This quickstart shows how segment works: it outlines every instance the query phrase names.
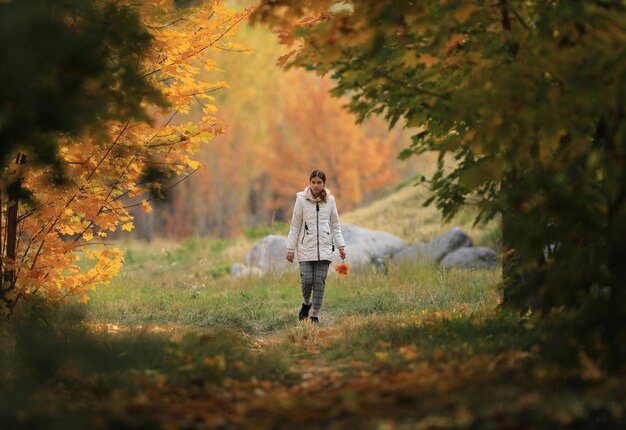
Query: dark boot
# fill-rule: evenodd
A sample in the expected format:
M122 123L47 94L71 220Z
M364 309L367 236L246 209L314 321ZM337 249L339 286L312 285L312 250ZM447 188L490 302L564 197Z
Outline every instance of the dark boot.
M300 311L299 314L299 320L301 321L307 319L308 317L311 306L311 304L308 305L304 304L303 303Z
M310 318L311 322L315 324L319 324L319 318L314 316L310 316L312 317Z

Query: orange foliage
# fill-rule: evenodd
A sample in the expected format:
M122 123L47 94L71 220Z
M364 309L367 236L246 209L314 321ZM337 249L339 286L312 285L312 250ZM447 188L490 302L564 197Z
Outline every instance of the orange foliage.
M375 137L368 134L364 126L355 124L356 118L343 107L344 103L341 99L332 98L328 93L332 86L331 80L317 78L303 72L298 72L290 75L291 87L299 89L298 93L287 101L284 130L278 131L274 147L265 160L268 171L271 172L271 183L275 193L273 204L277 207L290 206L296 191L305 185L310 171L319 168L326 173L328 180L327 185L338 199L342 210L353 208L369 196L373 195L398 180L397 171L394 167L396 154L395 133L390 133L385 136Z
M110 123L108 129L108 135L75 139L66 136L60 140L60 155L72 180L71 186L58 187L48 180L49 170L31 165L11 166L15 174L5 176L6 183L17 175L24 178L24 186L34 192L35 207L19 206L19 221L17 255L13 262L3 254L3 271L14 269L16 276L14 284L6 289L1 313L9 314L20 299L37 296L53 302L76 296L81 300L88 300L87 292L97 285L109 282L122 265L124 253L95 241L118 229L129 231L133 229L133 218L129 212L128 198L143 196L150 188L158 189L160 185L142 182L142 174L151 166L164 167L170 176L189 175L200 168L200 164L190 156L222 130L222 122L214 116L216 110L211 92L224 86L225 82L204 82L197 79L201 66L207 71L216 70L216 63L206 55L213 49L241 49L229 41L235 26L248 14L248 10L239 13L226 8L221 1L199 1L197 7L181 9L176 7L173 0L152 0L137 3L128 1L129 7L138 8L144 22L154 37L152 51L143 53L142 78L153 81L166 96L171 105L171 110L155 112L158 126L129 120L125 123ZM177 121L176 117L188 112L195 103L202 105L201 119L194 124ZM145 200L135 205L149 212L150 204ZM77 265L81 257L88 262Z

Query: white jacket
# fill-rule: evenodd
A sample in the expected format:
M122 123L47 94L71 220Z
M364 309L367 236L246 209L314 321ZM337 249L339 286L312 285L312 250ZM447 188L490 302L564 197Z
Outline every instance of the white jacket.
M317 202L307 199L305 191L297 193L287 243L287 251L297 251L298 261L314 261L331 260L333 250L345 247L345 242L341 232L340 221L334 198L327 188L327 202Z

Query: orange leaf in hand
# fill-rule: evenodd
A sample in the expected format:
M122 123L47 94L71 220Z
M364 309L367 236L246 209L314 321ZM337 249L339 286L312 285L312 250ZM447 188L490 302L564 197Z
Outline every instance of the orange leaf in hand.
M342 276L347 276L350 270L350 265L346 263L341 263L337 265L335 269L338 274Z

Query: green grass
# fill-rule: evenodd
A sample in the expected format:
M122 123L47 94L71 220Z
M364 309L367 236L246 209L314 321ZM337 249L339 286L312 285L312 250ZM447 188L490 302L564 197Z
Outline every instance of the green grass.
M301 302L298 272L292 272L233 280L228 276L212 277L210 268L196 266L190 261L159 256L150 269L143 258L133 263L128 263L112 285L96 290L86 308L87 317L94 322L113 322L130 327L147 324L162 326L172 325L199 328L219 327L240 330L249 335L261 335L290 326ZM497 300L498 271L480 271L446 270L427 265L419 266L390 267L387 274L351 274L344 278L330 274L327 283L323 320L330 321L346 316L405 314L423 311L442 311L465 305L471 311L490 308ZM164 265L176 263L170 272Z
M70 303L52 310L32 306L21 319L0 326L0 429L89 428L339 428L618 428L626 422L626 387L623 377L605 375L588 360L573 369L553 365L541 350L543 335L531 321L499 311L500 270L448 270L430 265L388 266L386 273L351 273L346 277L329 274L320 325L296 321L301 301L298 272L232 279L227 271L234 262L242 262L260 231L252 231L239 240L189 239L180 244L161 240L151 244L132 242L123 244L126 264L112 283L93 292L89 303ZM410 240L444 230L433 214L424 213L410 221L392 224L402 238ZM472 233L477 244L498 247L499 225L495 222ZM392 212L403 217L416 190L405 187L384 199L408 199ZM373 205L371 211L362 213L375 229L390 212ZM469 223L467 213L458 219Z

